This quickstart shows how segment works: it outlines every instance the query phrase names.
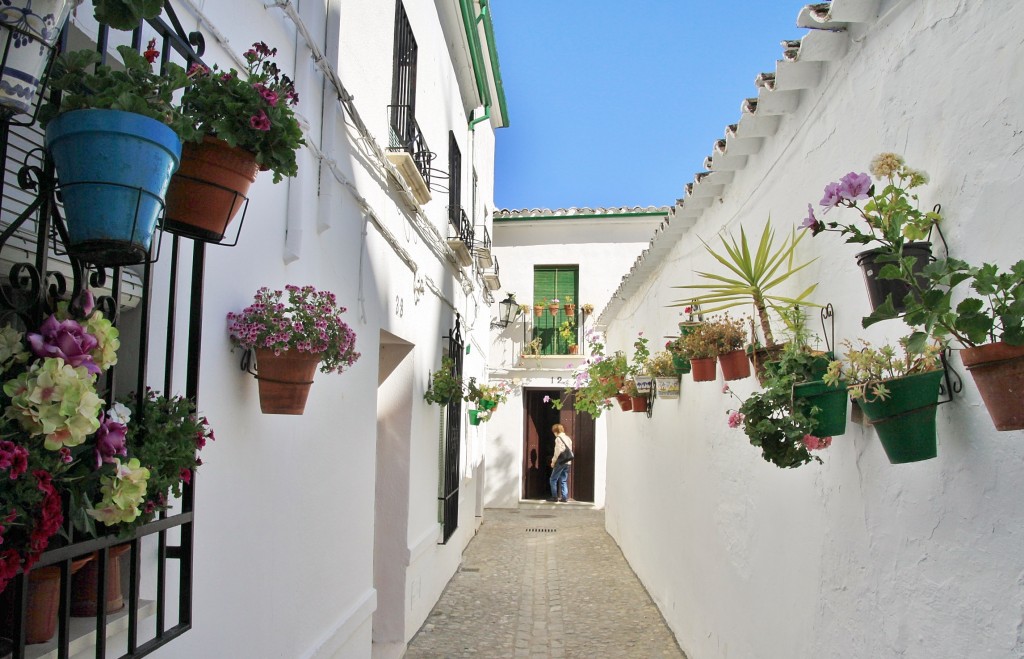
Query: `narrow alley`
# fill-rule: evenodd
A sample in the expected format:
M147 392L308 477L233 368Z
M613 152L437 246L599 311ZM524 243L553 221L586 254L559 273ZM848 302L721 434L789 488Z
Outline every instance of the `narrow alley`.
M626 562L620 550L604 528L604 511L573 505L524 505L517 509L487 509L481 528L466 550L461 567L424 624L407 648L406 658L449 657L684 657L662 616Z

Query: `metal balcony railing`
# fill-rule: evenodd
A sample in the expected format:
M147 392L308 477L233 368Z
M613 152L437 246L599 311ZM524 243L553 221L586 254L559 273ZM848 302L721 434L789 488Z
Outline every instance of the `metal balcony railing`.
M404 151L412 156L417 168L428 188L431 184L431 165L436 156L428 147L425 139L415 119L412 107L408 105L388 105L390 124L390 139L389 150L394 152Z
M474 246L474 239L473 228L464 210L461 206L449 206L448 209L449 222L450 226L449 239L458 239L462 241L468 250L472 251Z

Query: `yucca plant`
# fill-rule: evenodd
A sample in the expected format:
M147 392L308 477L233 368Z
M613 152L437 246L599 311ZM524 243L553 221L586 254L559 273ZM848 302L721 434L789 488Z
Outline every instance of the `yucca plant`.
M712 247L702 240L706 250L731 272L730 276L700 271L696 274L715 283L678 286L673 288L707 290L699 296L676 301L672 306L700 305L702 313L712 313L751 302L756 310L766 345L770 347L776 345L770 324L768 311L795 304L818 306L805 301L817 286L813 284L795 297L785 297L770 292L816 259L794 266L794 250L806 233L793 230L790 237L776 247L770 217L765 226L755 252L751 251L745 231L741 227L739 241L732 235L722 237L723 253L716 252Z

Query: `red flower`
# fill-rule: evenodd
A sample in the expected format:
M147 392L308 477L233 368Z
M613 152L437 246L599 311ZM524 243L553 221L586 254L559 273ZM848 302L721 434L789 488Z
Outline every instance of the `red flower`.
M257 115L252 116L250 119L250 126L256 130L265 131L269 131L271 127L271 123L265 112L263 110L259 110Z
M160 52L155 49L156 41L155 38L150 40L147 46L147 50L143 52L143 55L150 64L153 64L159 56Z

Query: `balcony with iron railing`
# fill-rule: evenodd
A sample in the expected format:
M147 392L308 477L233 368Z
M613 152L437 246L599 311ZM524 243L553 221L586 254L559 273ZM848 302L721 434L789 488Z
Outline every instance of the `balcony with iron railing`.
M416 199L421 205L431 201L431 165L437 154L430 151L420 128L414 117L413 108L408 105L388 105L390 135L389 139L388 158L397 168L413 192Z
M474 235L472 226L465 212L461 206L448 206L449 230L447 241L448 245L455 253L459 264L463 267L470 267L473 263Z
M483 237L475 241L474 254L476 257L477 265L481 270L485 270L489 268L493 265L492 242L489 230L486 225L479 227Z

